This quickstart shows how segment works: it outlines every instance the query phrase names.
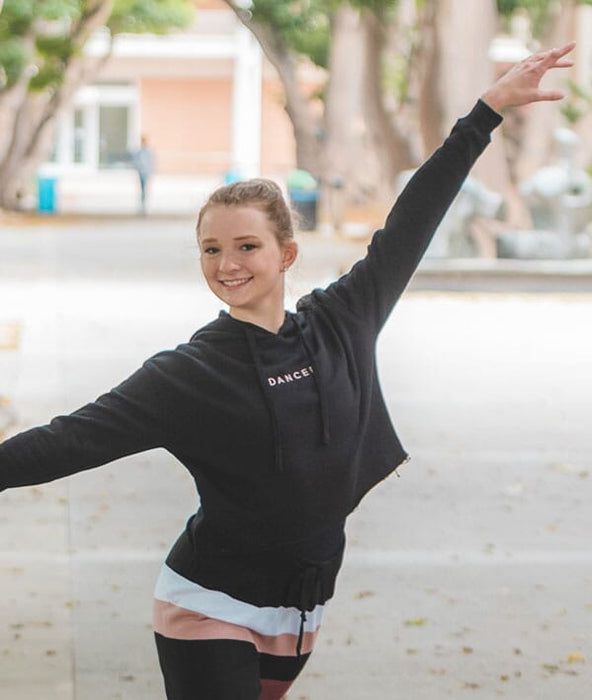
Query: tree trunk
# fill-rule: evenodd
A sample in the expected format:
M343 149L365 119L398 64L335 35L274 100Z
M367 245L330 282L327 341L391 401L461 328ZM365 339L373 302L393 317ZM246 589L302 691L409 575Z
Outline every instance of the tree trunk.
M329 80L326 91L325 104L325 122L323 150L323 199L328 205L328 214L335 229L340 231L344 218L345 207L349 203L362 203L373 189L373 184L368 182L371 164L363 147L365 128L362 98L364 44L359 11L344 3L331 17L331 44L329 62Z
M423 52L423 78L420 102L420 120L426 156L438 147L458 117L468 112L480 95L495 80L494 67L488 55L488 49L497 30L498 17L494 0L478 3L468 3L464 0L432 0L425 9L422 36L429 37ZM501 129L493 133L492 142L474 166L471 175L493 190L503 195L507 206L507 216L512 225L520 226L528 224L528 215L515 187L509 166Z
M112 10L113 0L94 0L71 30L73 40L80 50L70 61L66 68L63 83L52 92L30 93L27 89L26 77L4 97L0 106L6 126L6 140L0 146L0 207L18 208L20 199L19 194L26 187L34 171L47 155L55 129L57 116L68 104L79 87L90 79L94 78L102 65L102 60L91 64L81 57L83 47L91 33L106 23Z
M416 164L410 141L401 132L393 116L386 109L383 93L382 76L382 64L386 43L386 18L377 12L366 11L362 12L362 27L364 42L363 103L367 127L369 134L381 167L381 180L389 194L389 199L393 191L397 176L401 171L412 167Z
M298 78L298 56L283 40L281 36L270 27L252 20L250 13L246 12L231 0L223 0L237 17L253 34L258 41L264 53L277 72L283 87L285 99L285 109L291 122L295 138L297 167L310 172L318 178L321 168L319 154L319 140L320 126L318 117L312 108L309 99L301 90Z
M444 133L445 109L443 102L440 63L440 34L437 27L438 17L438 9L435 0L428 0L418 20L420 35L420 44L415 58L419 75L418 106L418 116L423 148L423 157L431 153L440 145Z
M516 177L519 182L531 176L537 168L549 163L555 157L554 148L553 132L558 126L565 125L557 105L535 103L521 109L522 125L518 139L520 147L517 154L515 166ZM542 49L560 46L572 40L576 36L577 16L576 0L565 0L551 21L548 33L542 40ZM543 86L548 89L565 89L566 70L554 70L545 77Z

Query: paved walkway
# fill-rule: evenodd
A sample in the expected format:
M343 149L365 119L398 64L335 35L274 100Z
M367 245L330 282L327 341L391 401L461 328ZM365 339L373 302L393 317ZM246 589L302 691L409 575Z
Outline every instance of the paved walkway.
M592 530L592 433L589 428L592 330L589 322L592 298L588 293L556 294L551 287L545 294L409 291L380 336L379 356L384 392L399 432L413 458L400 479L390 478L374 491L349 520L347 560L315 654L291 694L291 700L438 700L446 698L588 700L592 679L592 551L589 534ZM165 452L154 451L44 486L9 491L0 495L0 699L15 700L163 700L150 631L151 592L161 559L197 502L191 480ZM18 328L18 341L0 350L0 393L10 398L22 429L77 406L118 382L153 352L186 339L194 328L210 319L219 307L200 283L191 220L147 219L61 221L59 226L5 227L0 234L0 323ZM291 298L340 274L362 245L303 237L303 260L290 281Z

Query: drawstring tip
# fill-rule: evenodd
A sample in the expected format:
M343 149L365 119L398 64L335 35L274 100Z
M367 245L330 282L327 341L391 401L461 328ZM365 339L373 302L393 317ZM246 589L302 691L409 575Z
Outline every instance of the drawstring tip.
M300 612L300 626L298 639L296 649L296 655L299 660L301 656L302 645L304 633L304 625L306 621L306 613L303 609Z

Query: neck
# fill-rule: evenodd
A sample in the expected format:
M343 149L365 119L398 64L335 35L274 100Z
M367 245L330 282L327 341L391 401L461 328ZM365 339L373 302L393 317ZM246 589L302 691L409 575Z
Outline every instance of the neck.
M273 313L261 313L251 312L245 309L230 307L229 314L234 319L251 323L260 327L272 333L277 334L285 319L285 312L282 308Z

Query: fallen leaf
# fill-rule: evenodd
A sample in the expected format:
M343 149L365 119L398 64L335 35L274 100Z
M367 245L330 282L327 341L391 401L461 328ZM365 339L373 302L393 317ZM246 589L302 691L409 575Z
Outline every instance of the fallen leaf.
M415 618L417 619L412 619L404 621L404 625L407 626L423 626L426 624L427 620L426 618Z
M542 664L542 668L547 671L551 673L556 673L560 671L560 667L555 664L551 664L545 663L546 664Z
M376 595L374 591L370 590L363 590L355 594L354 598L357 599L362 599L370 597Z
M567 658L568 663L585 663L586 660L584 655L580 652L576 652L569 654Z
M478 683L470 682L463 682L461 687L463 688L461 689L479 689L480 685Z

